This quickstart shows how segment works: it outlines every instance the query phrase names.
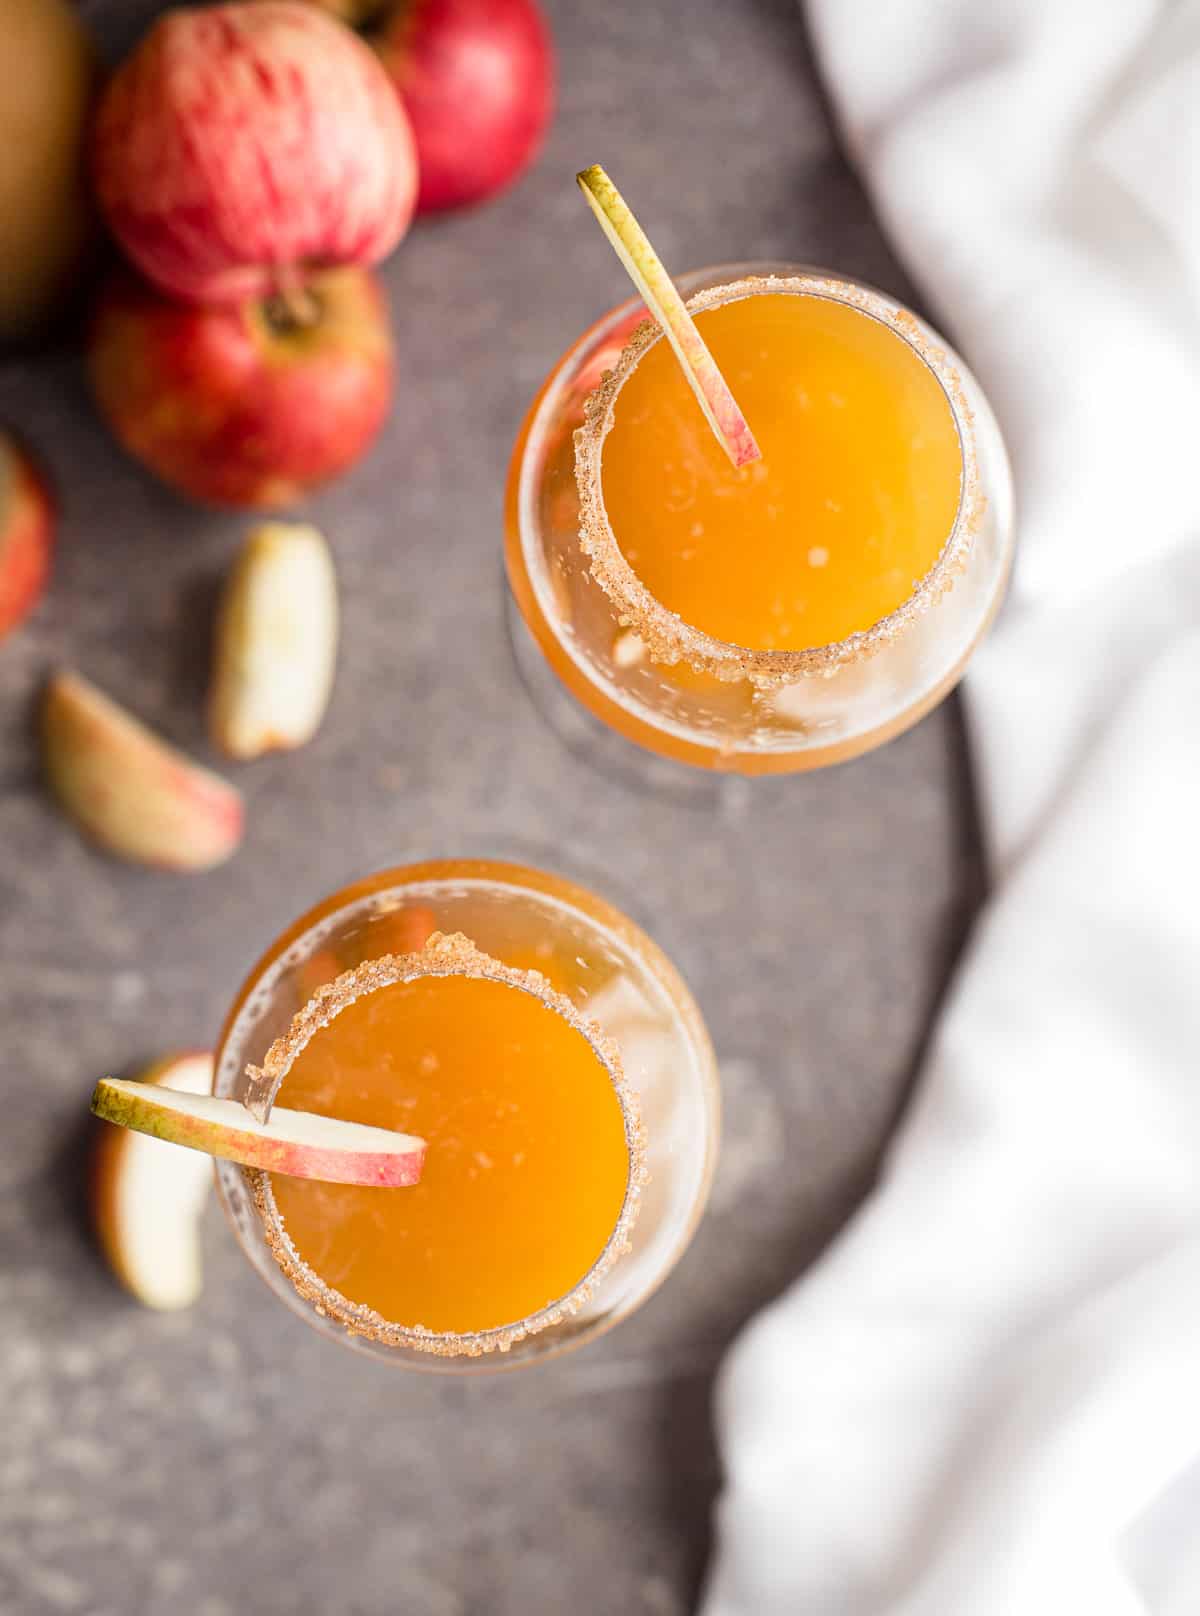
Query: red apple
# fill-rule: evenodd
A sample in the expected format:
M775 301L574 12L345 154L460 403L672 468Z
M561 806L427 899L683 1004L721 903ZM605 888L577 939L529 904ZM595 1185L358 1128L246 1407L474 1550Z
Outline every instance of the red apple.
M28 455L8 433L0 429L0 640L34 608L48 578L55 523L53 505L48 485Z
M404 101L416 140L420 172L418 212L425 213L477 203L497 193L518 177L537 154L554 108L554 63L549 32L536 0L317 0L318 4L360 28L376 50Z
M203 309L170 301L126 271L118 271L103 288L89 335L88 366L99 409L123 446L168 483L201 500L239 507L276 508L297 500L310 487L345 470L365 452L387 415L392 390L393 356L385 300L377 280L370 271L346 269L316 277L291 301L273 298L236 307Z
M94 171L101 207L122 248L153 282L176 296L203 304L235 304L295 287L314 269L375 264L393 249L411 222L417 183L416 157L408 121L375 57L349 29L298 0L264 0L166 12L115 75L101 101L94 132Z

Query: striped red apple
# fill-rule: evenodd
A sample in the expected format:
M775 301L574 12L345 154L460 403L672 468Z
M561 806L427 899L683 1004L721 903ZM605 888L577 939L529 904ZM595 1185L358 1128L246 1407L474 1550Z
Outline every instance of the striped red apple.
M374 265L395 247L410 223L417 191L416 155L407 117L375 55L348 29L300 0L244 2L167 11L113 77L102 98L93 132L93 171L101 209L124 252L149 279L174 296L203 304L234 304L290 292L322 268Z

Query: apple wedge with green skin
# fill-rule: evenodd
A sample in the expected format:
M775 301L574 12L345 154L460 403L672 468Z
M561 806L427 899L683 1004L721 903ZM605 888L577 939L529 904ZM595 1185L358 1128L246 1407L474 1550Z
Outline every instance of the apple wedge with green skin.
M117 1279L143 1305L162 1312L186 1308L198 1300L202 1287L199 1222L214 1183L211 1161L197 1154L180 1155L156 1140L126 1129L98 1128L90 1162L89 1201L97 1241ZM141 1082L193 1094L211 1094L214 1061L210 1053L197 1051L168 1055L142 1072Z
M420 1181L426 1147L422 1139L380 1128L274 1106L266 1123L258 1122L239 1101L178 1092L153 1084L106 1078L97 1083L91 1102L92 1112L106 1121L251 1168L323 1182L385 1188L408 1187Z
M577 183L638 290L674 350L707 421L736 469L761 459L761 453L751 429L734 398L683 299L628 206L602 167L594 164L577 175Z
M241 795L228 783L174 749L82 677L65 671L50 680L42 707L42 755L49 782L62 807L88 837L105 850L129 861L180 871L202 871L224 862L237 850L244 830L244 810Z

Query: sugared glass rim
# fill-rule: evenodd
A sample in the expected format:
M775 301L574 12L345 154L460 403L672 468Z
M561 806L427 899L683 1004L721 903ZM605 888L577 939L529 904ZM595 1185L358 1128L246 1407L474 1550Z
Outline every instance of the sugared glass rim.
M621 388L643 356L664 335L656 322L648 318L633 331L616 364L584 402L585 423L574 433L577 484L580 502L580 543L591 564L592 574L616 608L619 622L639 635L653 660L670 665L680 661L724 681L749 680L761 688L775 688L811 674L828 673L877 653L951 589L964 566L986 507L978 472L972 414L960 376L945 348L914 314L872 288L819 273L751 275L700 290L687 299L687 308L694 313L763 293L814 296L849 305L886 326L915 352L937 379L950 407L963 458L959 502L952 528L934 564L900 606L874 624L839 641L805 649L758 650L723 641L691 625L651 594L624 556L609 523L602 492L602 454Z
M577 1313L621 1255L627 1254L647 1178L646 1137L636 1094L626 1079L616 1043L538 972L508 966L479 950L465 935L434 933L419 953L382 955L345 972L318 990L266 1052L261 1069L248 1065L249 1088L244 1103L264 1119L292 1064L314 1035L359 998L388 986L432 976L456 976L500 982L533 996L582 1034L606 1069L621 1108L629 1160L625 1193L616 1223L597 1260L567 1294L517 1322L474 1332L447 1332L397 1324L327 1285L303 1260L292 1241L275 1200L269 1173L244 1167L240 1170L261 1220L268 1249L300 1297L322 1315L335 1319L352 1335L449 1359L507 1351L513 1344Z

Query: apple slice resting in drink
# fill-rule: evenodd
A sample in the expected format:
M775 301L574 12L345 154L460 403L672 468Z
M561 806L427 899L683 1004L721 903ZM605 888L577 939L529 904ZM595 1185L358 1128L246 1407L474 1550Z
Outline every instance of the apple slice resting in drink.
M634 215L603 168L593 164L576 176L577 184L635 286L672 347L704 415L737 470L761 458L761 452L752 431L682 297Z
M260 1170L326 1182L385 1188L412 1186L420 1180L426 1148L424 1140L386 1129L275 1107L265 1123L259 1122L237 1101L167 1089L157 1084L107 1078L97 1082L90 1108L100 1118L160 1139Z

